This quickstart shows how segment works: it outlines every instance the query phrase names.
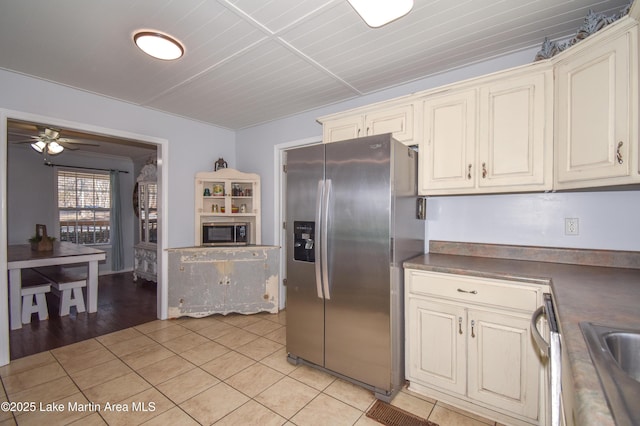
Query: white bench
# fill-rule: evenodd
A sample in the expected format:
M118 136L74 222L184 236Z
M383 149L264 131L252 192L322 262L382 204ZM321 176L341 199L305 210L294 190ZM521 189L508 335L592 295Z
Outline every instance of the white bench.
M27 269L22 272L21 295L22 299L21 314L21 319L23 324L29 324L33 313L37 313L40 321L48 319L48 310L46 298L46 293L50 291L51 284L44 278Z
M59 311L59 316L69 315L71 306L75 306L78 313L86 312L82 288L87 286L87 280L83 276L69 272L60 267L48 267L44 268L34 268L34 270L49 282L52 288L52 292L60 298Z

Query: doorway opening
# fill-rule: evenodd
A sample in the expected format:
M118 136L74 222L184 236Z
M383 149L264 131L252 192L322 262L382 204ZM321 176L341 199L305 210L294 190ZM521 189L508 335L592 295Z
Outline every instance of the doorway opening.
M133 283L133 246L138 232L135 228L133 210L133 187L139 172L150 161L157 163L158 171L158 210L157 283L153 289L152 306L153 318L166 318L166 285L163 270L163 254L166 243L166 225L162 213L166 208L166 171L162 166L162 159L167 157L167 140L132 133L13 111L0 111L0 161L7 166L0 177L2 185L0 201L4 207L0 213L0 225L4 231L0 237L0 246L6 247L10 244L25 244L25 230L41 220L53 224L49 229L57 228L56 218L58 213L55 198L51 196L56 191L52 176L53 169L63 168L90 169L118 169L125 178L121 197L123 210L129 216L122 221L127 223L127 247L123 272L112 271L109 265L101 265L101 281L127 282L147 288L147 298L149 293L149 284L144 284L139 278L137 284ZM64 149L62 153L56 156L35 152L31 144L40 140L45 132L57 138ZM7 319L0 316L0 346L7 349L0 352L0 365L8 364L10 357L10 346L9 325ZM6 249L0 257L0 294L0 302L8 309ZM35 218L33 210L45 211L43 219ZM108 303L119 303L117 297ZM90 321L83 321L91 329ZM98 327L90 332L100 332ZM91 316L99 316L100 310ZM125 320L121 328L127 328ZM56 236L59 231L48 234ZM52 133L48 129L52 129L59 134Z

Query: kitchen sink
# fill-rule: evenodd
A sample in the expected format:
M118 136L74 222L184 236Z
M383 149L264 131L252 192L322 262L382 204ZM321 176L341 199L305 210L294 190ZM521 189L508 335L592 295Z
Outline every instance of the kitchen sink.
M640 329L633 330L594 324L589 322L581 322L580 325L610 408L617 425L640 425L640 404L638 404L638 395L640 395Z

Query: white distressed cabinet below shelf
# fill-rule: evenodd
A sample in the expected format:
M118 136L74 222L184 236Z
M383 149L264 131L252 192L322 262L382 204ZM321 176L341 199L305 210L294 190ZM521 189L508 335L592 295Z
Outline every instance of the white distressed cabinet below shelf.
M515 425L546 425L544 379L545 369L530 336L530 316L542 302L542 294L549 289L545 286L419 270L407 269L405 275L406 378L410 383L409 389L492 419Z
M216 314L240 313L247 314L262 312L278 313L279 275L279 247L271 246L248 246L246 247L193 247L168 249L168 318L178 318L183 316L200 317Z

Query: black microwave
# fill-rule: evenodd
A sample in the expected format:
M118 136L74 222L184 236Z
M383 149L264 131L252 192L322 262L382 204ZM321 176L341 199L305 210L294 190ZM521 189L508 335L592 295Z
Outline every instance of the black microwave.
M202 224L202 240L201 242L203 246L238 246L247 245L249 240L249 223L209 222Z

